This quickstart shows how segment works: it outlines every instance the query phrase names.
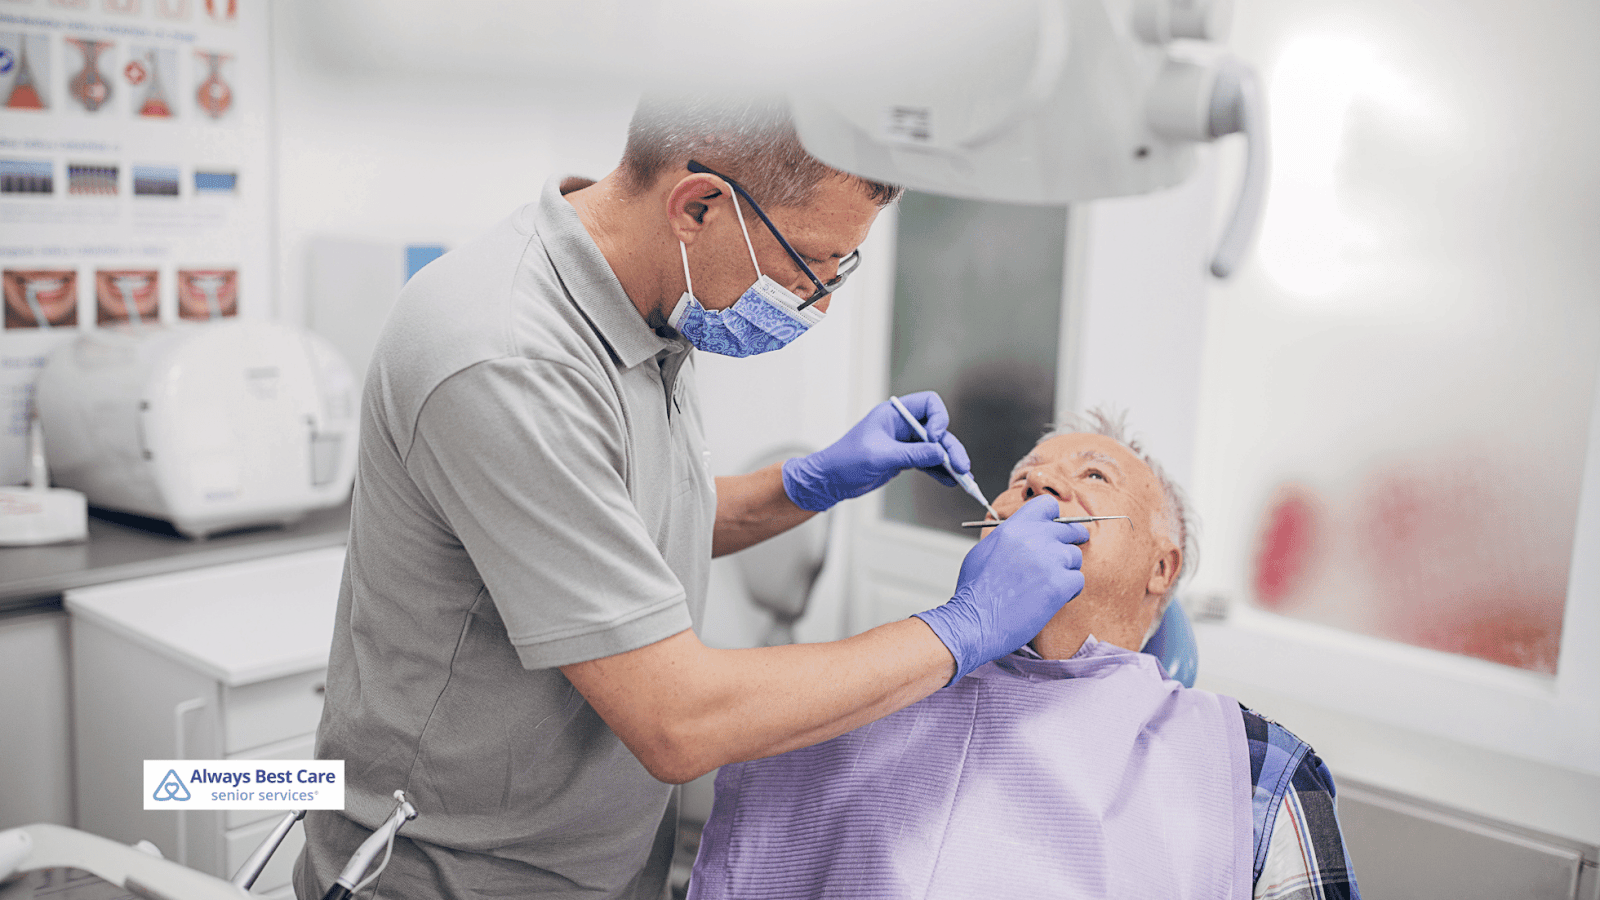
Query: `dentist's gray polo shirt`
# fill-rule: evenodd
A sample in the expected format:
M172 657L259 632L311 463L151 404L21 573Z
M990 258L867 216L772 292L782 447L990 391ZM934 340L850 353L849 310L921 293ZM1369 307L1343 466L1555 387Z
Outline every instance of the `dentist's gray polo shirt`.
M661 337L645 324L560 190L588 182L551 180L540 197L485 236L425 266L406 286L381 336L365 385L358 475L317 756L346 760L346 817L373 828L393 809L392 791L402 787L421 815L406 826L377 896L660 897L667 859L652 844L670 838L669 787L653 779L555 667L634 650L696 624L705 601L715 508L687 342ZM312 814L298 881L303 895L325 891L363 834L335 813Z

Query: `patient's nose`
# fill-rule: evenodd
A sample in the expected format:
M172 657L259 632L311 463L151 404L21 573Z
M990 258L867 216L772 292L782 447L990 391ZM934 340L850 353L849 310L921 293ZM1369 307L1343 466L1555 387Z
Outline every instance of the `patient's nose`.
M1086 508L1072 488L1059 479L1044 471L1033 470L1026 473L1024 481L1025 487L1024 502L1036 496L1047 494L1056 497L1061 508L1060 515L1073 515L1085 512Z
M1024 501L1046 493L1056 497L1060 500L1063 496L1062 492L1051 484L1051 480L1041 472L1037 470L1026 472L1024 480L1025 486Z

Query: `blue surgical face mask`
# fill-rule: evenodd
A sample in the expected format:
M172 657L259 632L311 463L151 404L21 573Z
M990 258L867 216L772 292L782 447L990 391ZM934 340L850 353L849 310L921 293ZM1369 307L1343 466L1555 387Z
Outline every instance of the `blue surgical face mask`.
M823 313L814 306L799 310L802 299L761 272L734 192L730 191L736 211L758 278L729 308L715 311L707 310L693 294L685 245L680 242L687 288L668 319L668 324L681 333L696 348L726 356L743 357L779 349L789 344L823 318Z

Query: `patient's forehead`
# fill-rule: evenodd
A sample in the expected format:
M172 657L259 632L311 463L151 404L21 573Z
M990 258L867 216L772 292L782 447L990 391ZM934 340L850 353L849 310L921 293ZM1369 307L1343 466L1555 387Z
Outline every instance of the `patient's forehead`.
M1088 464L1097 464L1112 469L1111 480L1147 502L1154 504L1161 501L1161 489L1158 480L1147 464L1125 445L1109 436L1090 433L1072 433L1053 437L1040 442L1018 465L1019 471L1031 465L1076 467Z

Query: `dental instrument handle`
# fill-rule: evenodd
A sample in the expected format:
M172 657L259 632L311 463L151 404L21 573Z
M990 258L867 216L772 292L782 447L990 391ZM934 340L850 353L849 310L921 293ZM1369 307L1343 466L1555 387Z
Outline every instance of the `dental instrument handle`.
M1127 519L1131 522L1130 517L1123 515L1114 515L1110 516L1092 516L1058 517L1053 520L1057 523L1068 524L1075 524L1116 519ZM981 521L971 521L959 523L961 528L982 528L998 526L1001 522L994 520L983 520Z
M390 817L359 846L335 882L323 896L323 900L345 900L363 885L362 877L379 854L391 846L397 833L404 824L417 816L417 811L405 797L403 791L397 790L395 794L397 805Z
M998 519L999 517L969 474L964 475L956 472L951 463L947 452L940 445L939 449L943 467L955 482L968 494L978 501L990 515ZM906 407L897 396L892 396L888 399L902 417L912 428L915 434L924 442L932 443L924 427Z
M280 846L294 823L304 818L306 810L294 810L288 812L281 818L267 838L251 855L230 880L233 885L245 891L249 891L274 854Z

